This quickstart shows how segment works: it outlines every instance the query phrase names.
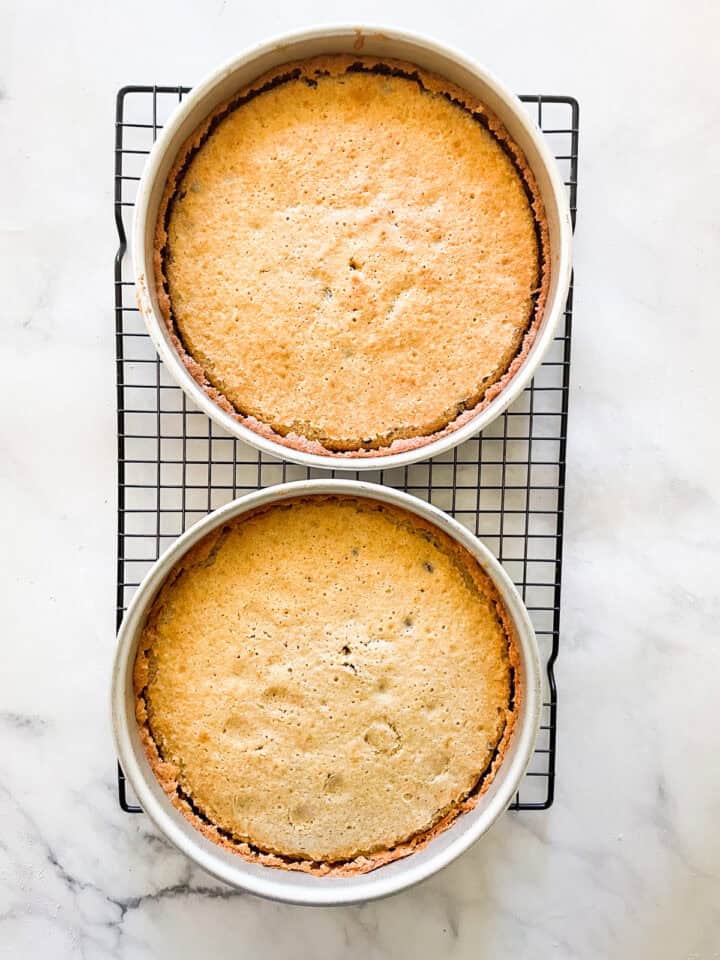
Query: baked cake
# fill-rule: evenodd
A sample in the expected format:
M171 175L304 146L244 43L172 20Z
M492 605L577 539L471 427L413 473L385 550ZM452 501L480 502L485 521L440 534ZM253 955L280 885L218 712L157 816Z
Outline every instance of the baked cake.
M133 667L137 719L148 761L174 806L206 837L251 861L323 875L362 873L417 850L477 802L501 763L514 727L521 692L515 631L495 587L470 553L437 528L407 511L364 498L312 496L289 500L242 515L207 536L177 563L152 605Z
M288 447L334 456L376 456L421 446L465 423L489 403L517 372L534 339L544 309L549 276L548 232L536 181L521 152L497 118L469 92L410 63L359 56L333 55L284 65L256 80L216 110L182 147L167 181L155 231L155 276L160 306L174 341L189 370L216 403L248 427Z

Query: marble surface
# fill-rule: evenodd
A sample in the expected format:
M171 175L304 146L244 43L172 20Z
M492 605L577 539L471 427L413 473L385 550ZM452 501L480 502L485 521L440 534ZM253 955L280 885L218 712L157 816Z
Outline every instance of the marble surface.
M0 672L0 957L17 958L311 957L374 958L613 958L617 960L714 960L720 956L720 749L716 696L720 671L720 548L718 388L720 196L715 188L720 116L713 45L720 28L720 9L711 2L504 3L495 5L361 0L348 12L356 19L394 24L435 35L484 61L518 91L573 93L582 103L582 133L562 644L558 668L561 701L557 800L548 813L508 814L490 835L443 873L408 893L365 907L313 910L271 904L221 888L166 845L143 817L124 816L117 808L106 699L113 639L115 441L111 285L115 238L111 212L113 97L126 82L192 83L217 61L272 33L336 17L332 2L211 3L3 2L0 35L0 341L2 345L0 495L2 658Z

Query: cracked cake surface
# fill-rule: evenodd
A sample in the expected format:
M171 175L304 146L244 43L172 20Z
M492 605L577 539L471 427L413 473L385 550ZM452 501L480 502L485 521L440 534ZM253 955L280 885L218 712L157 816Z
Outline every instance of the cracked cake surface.
M537 185L522 153L493 114L470 93L408 62L335 54L284 65L257 79L215 110L182 147L169 176L159 210L155 241L155 277L160 307L185 365L214 401L248 427L288 447L337 456L376 456L420 446L466 422L500 393L523 363L542 317L549 279L547 226Z
M511 738L522 693L514 628L494 585L469 552L437 528L405 510L357 497L316 495L288 500L242 515L207 535L176 564L154 601L139 643L134 670L137 720L146 753L155 774L174 806L206 837L251 861L318 874L359 874L414 852L474 805L493 778Z

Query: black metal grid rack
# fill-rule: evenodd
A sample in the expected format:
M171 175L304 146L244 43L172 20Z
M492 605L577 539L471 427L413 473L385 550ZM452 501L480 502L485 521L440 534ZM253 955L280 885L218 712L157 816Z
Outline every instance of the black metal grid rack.
M115 262L115 302L118 438L117 624L118 628L129 600L153 561L189 525L236 496L273 483L327 475L275 459L230 436L194 407L168 376L153 347L135 303L129 242L132 207L144 162L161 127L189 87L126 86L117 93L114 210L120 243ZM559 640L572 288L563 322L544 363L520 398L482 433L445 455L404 468L363 473L361 478L391 485L428 500L461 521L497 555L520 590L532 618L546 665L541 729L533 760L512 805L514 809L546 809L553 803L555 779L557 702L554 668ZM522 96L523 104L544 133L568 187L573 223L576 209L579 109L574 98L554 96ZM129 797L122 771L118 769L120 805L129 813L141 810ZM330 475L354 475L333 470Z

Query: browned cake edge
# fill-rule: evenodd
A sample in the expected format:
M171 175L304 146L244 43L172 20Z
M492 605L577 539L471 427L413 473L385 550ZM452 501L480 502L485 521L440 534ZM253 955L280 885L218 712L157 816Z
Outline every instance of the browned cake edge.
M280 505L270 504L245 513L207 535L176 564L155 598L139 644L133 671L136 718L144 751L155 777L175 808L207 839L250 862L320 876L350 876L366 873L423 849L432 839L452 825L460 815L473 809L491 784L502 764L513 734L524 693L516 628L493 582L469 551L431 523L409 512L385 503L360 497L315 495L280 501L286 507L312 499L318 501L353 500L390 514L407 525L408 520L457 564L463 573L471 578L479 592L491 600L506 637L511 689L502 735L496 744L490 762L469 793L450 805L432 827L416 834L390 848L358 855L350 859L332 862L316 861L284 855L259 848L213 823L184 791L178 781L176 766L163 758L150 728L147 707L147 688L149 677L148 652L152 644L152 624L177 578L188 569L207 560L228 526L247 521Z
M374 457L391 455L424 446L457 430L488 406L506 387L522 366L533 344L544 313L550 281L549 234L545 212L536 179L523 154L498 118L478 99L465 90L438 75L402 60L338 54L287 63L265 73L218 106L181 147L168 176L157 216L153 255L155 286L160 309L174 347L190 374L214 403L248 429L285 447L317 455L336 457ZM315 84L314 73L344 67L345 71L357 64L371 72L401 75L418 82L423 88L445 96L454 104L465 110L491 134L510 159L523 184L534 220L539 251L538 268L539 274L533 311L514 357L505 369L495 372L479 394L460 403L447 419L426 435L399 437L389 442L379 437L376 442L338 443L332 449L315 440L293 433L281 434L253 416L239 411L208 378L206 371L187 349L174 320L165 267L169 220L174 200L186 171L195 155L219 123L233 111L258 95L284 83L301 79Z

